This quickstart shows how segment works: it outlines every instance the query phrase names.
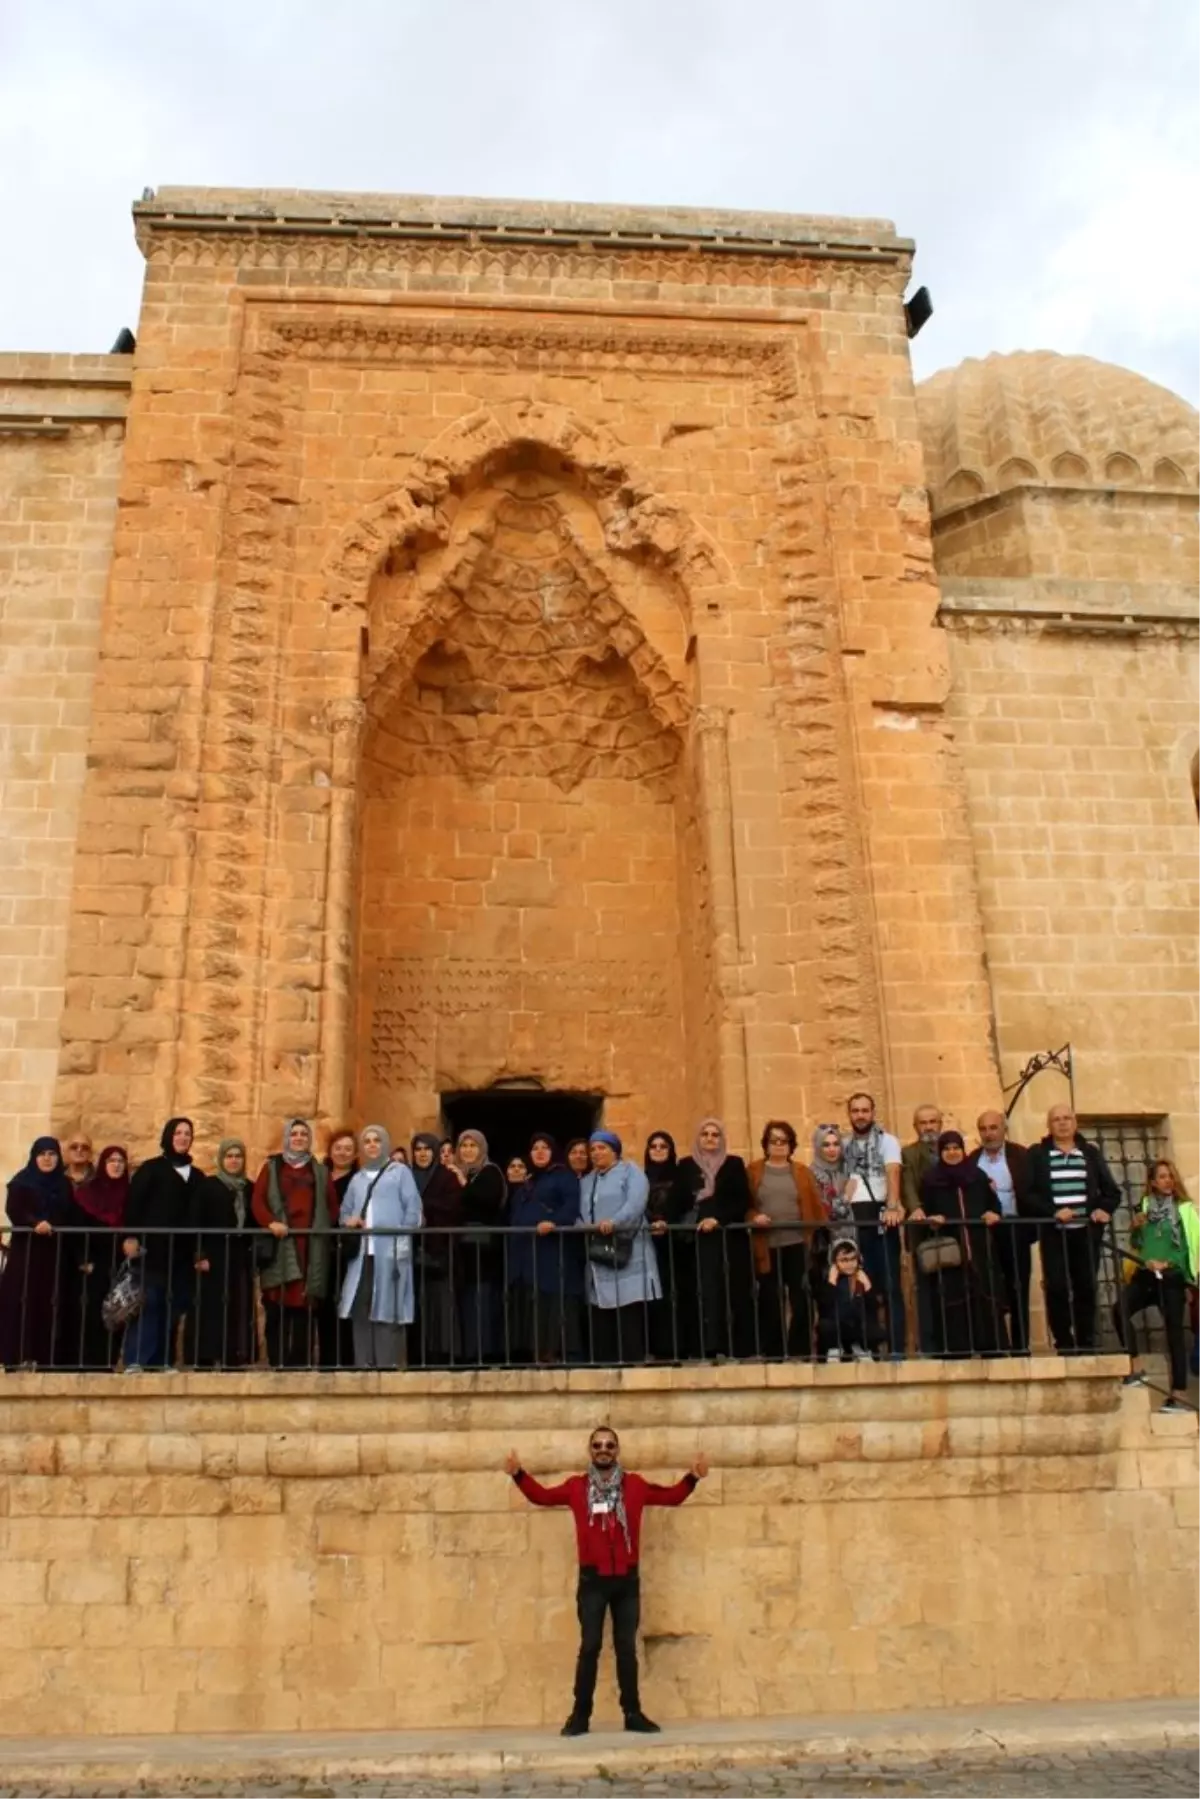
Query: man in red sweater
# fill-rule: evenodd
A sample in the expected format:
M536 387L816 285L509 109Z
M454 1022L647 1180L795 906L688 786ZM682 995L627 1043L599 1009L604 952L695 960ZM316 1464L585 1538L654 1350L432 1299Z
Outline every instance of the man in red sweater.
M621 1468L617 1432L601 1425L593 1431L589 1443L590 1469L547 1488L523 1470L515 1449L507 1456L505 1468L526 1498L538 1506L568 1506L574 1516L579 1562L577 1609L581 1630L572 1712L562 1729L563 1736L585 1735L589 1727L606 1611L611 1609L613 1643L625 1729L649 1734L661 1728L643 1713L639 1697L636 1640L640 1611L639 1546L642 1513L646 1506L677 1506L685 1501L708 1471L707 1457L699 1454L689 1473L673 1486L660 1486Z

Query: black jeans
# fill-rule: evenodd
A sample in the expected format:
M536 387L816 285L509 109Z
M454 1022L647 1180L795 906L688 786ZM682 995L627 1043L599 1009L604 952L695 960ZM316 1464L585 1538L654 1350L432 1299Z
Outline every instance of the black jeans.
M1171 1368L1170 1383L1173 1392L1183 1393L1187 1391L1188 1365L1184 1320L1187 1300L1187 1290L1183 1276L1174 1268L1160 1275L1140 1267L1113 1307L1113 1323L1119 1338L1135 1356L1139 1353L1137 1335L1133 1322L1133 1315L1155 1306L1162 1315Z
M902 1262L900 1232L898 1228L888 1227L881 1233L876 1227L859 1227L858 1238L862 1265L869 1278L878 1301L882 1303L886 1314L888 1342L892 1355L902 1357L906 1352L906 1315L902 1287Z
M996 1228L993 1240L995 1260L1000 1273L1003 1297L1009 1317L1009 1334L1012 1353L1023 1355L1029 1351L1029 1304L1031 1269L1032 1229L1027 1225L1006 1223Z
M605 1576L593 1569L580 1567L576 1609L582 1634L576 1669L573 1715L586 1721L591 1715L606 1611L611 1611L613 1643L620 1701L626 1719L640 1712L636 1644L636 1636L640 1615L640 1585L637 1570L627 1575Z
M1094 1352L1096 1339L1096 1293L1100 1230L1089 1222L1086 1226L1066 1228L1058 1224L1043 1226L1041 1233L1042 1262L1047 1315L1055 1346L1060 1354L1075 1351Z

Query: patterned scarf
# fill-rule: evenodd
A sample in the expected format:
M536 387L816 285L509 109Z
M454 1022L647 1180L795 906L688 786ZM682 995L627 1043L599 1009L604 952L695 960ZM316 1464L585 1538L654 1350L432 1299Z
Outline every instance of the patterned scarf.
M1178 1251L1182 1242L1182 1232L1177 1203L1173 1195L1165 1195L1152 1190L1146 1196L1145 1216L1150 1224L1169 1227L1173 1247Z
M878 1124L873 1123L868 1131L861 1136L852 1132L844 1141L844 1164L847 1176L856 1175L864 1182L873 1200L882 1205L886 1202L887 1178L882 1149L882 1133Z
M829 1217L838 1217L837 1205L847 1181L847 1174L844 1151L836 1162L829 1162L821 1152L821 1144L828 1135L835 1135L841 1144L841 1133L838 1125L820 1124L814 1132L812 1139L812 1157L809 1167L817 1185L820 1198Z
M594 1463L589 1465L587 1477L587 1504L589 1525L593 1522L598 1505L604 1507L601 1518L607 1513L615 1516L624 1537L627 1551L631 1554L632 1548L623 1493L624 1471L618 1460L609 1470L598 1469Z
M712 1197L717 1177L728 1156L726 1137L723 1125L719 1119L709 1117L702 1120L697 1130L692 1152L693 1158L703 1175L702 1186L696 1194L694 1203L698 1204ZM701 1135L708 1126L714 1126L719 1134L719 1144L715 1150L701 1148Z

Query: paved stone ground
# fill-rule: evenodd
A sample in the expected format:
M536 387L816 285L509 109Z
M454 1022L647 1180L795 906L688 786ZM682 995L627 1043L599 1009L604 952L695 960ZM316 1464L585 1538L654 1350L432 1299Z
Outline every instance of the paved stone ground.
M1062 1754L1005 1759L944 1757L920 1764L891 1765L881 1762L823 1764L606 1776L601 1764L594 1777L531 1779L527 1774L458 1782L363 1779L327 1784L318 1781L233 1783L205 1779L162 1787L152 1783L77 1786L58 1783L0 1788L0 1799L37 1799L53 1793L67 1799L154 1799L154 1795L186 1794L188 1799L498 1799L504 1795L517 1799L650 1799L654 1796L727 1795L732 1799L802 1799L1074 1799L1175 1799L1175 1795L1194 1799L1200 1787L1200 1756L1195 1750L1159 1750L1146 1752Z

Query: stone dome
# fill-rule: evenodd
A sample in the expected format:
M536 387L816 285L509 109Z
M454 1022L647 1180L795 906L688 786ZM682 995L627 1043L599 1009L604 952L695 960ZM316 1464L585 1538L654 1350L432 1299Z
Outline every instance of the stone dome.
M933 514L1027 483L1105 489L1117 486L1159 490L1195 489L1197 482L1197 413L1183 398L1135 373L1091 358L1043 351L1000 354L965 361L917 385L916 398Z

